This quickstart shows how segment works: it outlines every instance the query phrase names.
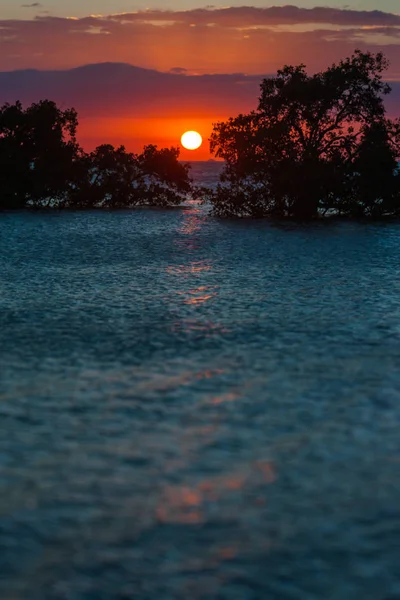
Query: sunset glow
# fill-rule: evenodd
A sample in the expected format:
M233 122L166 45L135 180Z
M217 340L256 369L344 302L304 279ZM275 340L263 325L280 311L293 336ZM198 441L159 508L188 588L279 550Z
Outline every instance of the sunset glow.
M383 51L391 63L386 76L391 82L393 93L386 101L390 114L396 114L400 98L400 18L397 0L382 0L378 12L371 10L371 0L349 0L346 10L337 0L332 0L329 7L318 8L309 0L301 0L294 6L269 6L265 3L243 3L237 0L226 3L218 0L204 8L195 0L173 0L151 9L144 0L138 0L130 12L121 0L91 0L92 9L77 0L56 0L47 7L36 2L20 3L3 0L0 17L0 103L21 101L26 105L48 97L66 106L75 107L79 114L79 140L90 151L105 140L117 146L123 143L129 151L140 152L145 144L155 144L159 147L181 146L181 160L198 161L211 159L208 142L214 124L241 113L245 114L255 108L262 77L275 73L282 65L304 63L310 73L316 72L354 51L357 46L362 50ZM197 131L204 142L198 146L180 143L182 133Z

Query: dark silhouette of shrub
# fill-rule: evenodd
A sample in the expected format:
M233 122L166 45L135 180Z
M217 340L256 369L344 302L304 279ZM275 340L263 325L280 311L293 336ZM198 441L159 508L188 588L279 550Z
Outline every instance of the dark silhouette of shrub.
M189 177L190 165L180 163L178 159L180 153L178 148L166 148L158 150L157 146L149 145L144 148L143 153L137 157L138 163L141 170L145 177L144 204L151 204L153 196L157 198L157 204L161 206L179 205L187 196L192 190L191 183Z
M258 110L215 124L211 140L211 151L227 163L217 191L208 193L216 216L270 216L309 219L325 214L377 217L399 214L400 193L397 163L399 158L400 122L386 119L383 96L390 92L390 87L382 79L382 74L387 67L387 61L381 53L373 54L356 50L352 56L315 75L308 76L304 66L285 66L275 77L262 81Z
M54 102L46 100L31 106L24 110L20 102L4 105L0 110L0 159L2 167L0 174L0 209L43 208L48 207L61 209L126 208L142 205L173 206L180 204L192 190L189 174L189 165L179 163L179 148L159 149L153 145L145 147L143 153L139 155L127 152L122 145L118 149L104 143L88 155L77 143L76 136L78 117L74 109L60 110Z
M136 194L137 186L141 183L143 176L137 163L137 158L134 154L126 152L124 147L115 148L111 145L104 144L96 148L92 153L82 155L80 163L80 170L77 174L76 187L70 197L68 207L73 208L123 208L136 206L139 199Z
M79 147L76 141L77 113L72 109L63 111L53 102L47 100L34 104L24 111L20 102L13 105L7 104L0 109L0 208L21 208L29 204L45 204L51 201L60 201L67 196L74 179L74 164L79 154Z

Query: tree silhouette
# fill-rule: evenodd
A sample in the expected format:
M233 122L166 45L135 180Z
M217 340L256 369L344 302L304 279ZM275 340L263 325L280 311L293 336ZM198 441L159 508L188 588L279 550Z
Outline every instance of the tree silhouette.
M76 111L72 109L63 111L53 102L47 100L34 104L25 110L19 101L13 105L7 104L0 109L0 208L23 208L29 201L33 204L43 204L63 198L68 194L74 175L73 170L74 162L78 159L79 147L76 141L76 131L78 123Z
M397 125L391 121L384 120L373 123L364 129L354 162L355 176L356 201L353 212L360 212L365 215L377 218L383 214L400 214L400 203L398 197L400 191L398 171L398 164L396 158L397 153L392 140L398 138Z
M90 153L85 153L76 141L78 118L75 109L62 110L52 101L45 100L31 106L24 110L20 102L4 105L0 110L0 159L2 167L0 174L0 209L41 208L49 207L61 209L128 208L140 205L173 206L180 204L192 189L189 174L189 165L179 163L179 148L159 149L155 146L146 146L140 155L127 152L123 145L117 148L107 144L103 144Z
M190 165L180 163L179 158L180 152L178 148L165 148L160 150L154 145L149 145L144 148L143 153L138 156L138 164L145 177L146 185L144 193L145 204L152 204L152 198L157 198L157 205L163 206L176 205L180 204L187 196L191 189L191 182L189 176Z
M135 187L141 180L143 176L138 167L137 158L134 154L126 152L124 145L116 149L111 145L105 144L98 147L91 153L82 155L76 181L76 188L69 200L69 207L78 208L125 208L135 206L138 202L138 198L135 194Z
M256 217L269 215L309 219L332 210L337 214L379 216L393 211L399 202L396 169L399 156L399 125L386 119L383 98L391 89L382 79L382 74L387 67L387 61L382 54L363 53L357 50L351 57L331 66L325 71L309 76L303 66L285 66L275 77L262 81L258 110L215 124L211 140L211 151L227 162L219 187L211 197L215 214ZM384 200L378 183L381 176L387 177L387 187ZM371 160L379 160L380 170L371 169Z

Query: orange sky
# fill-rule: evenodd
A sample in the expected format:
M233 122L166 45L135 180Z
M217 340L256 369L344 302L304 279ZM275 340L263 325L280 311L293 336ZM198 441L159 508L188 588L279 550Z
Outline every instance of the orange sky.
M263 7L239 6L222 9L162 10L134 11L127 13L61 17L39 10L36 15L24 18L0 18L0 102L20 100L27 103L48 97L65 106L75 106L80 114L79 138L87 148L103 142L124 143L130 150L139 151L144 144L155 143L161 146L178 145L185 130L197 130L206 142L199 151L182 153L182 159L209 159L207 142L214 122L256 108L260 83L263 75L274 73L285 64L305 64L311 73L349 55L357 47L374 51L383 50L392 63L387 78L400 83L400 15L388 12L323 7L307 8L287 5ZM31 68L45 70L48 74L27 72L8 77L6 72ZM123 64L103 65L98 63L123 63L140 67L137 72L127 70ZM99 65L92 69L70 70L89 64Z
M183 118L176 116L149 118L134 118L102 117L86 118L81 121L79 129L79 137L88 148L92 148L99 144L101 140L105 140L116 145L123 143L129 148L138 151L146 144L151 142L163 147L174 145L179 147L182 134L187 131L192 130L199 132L203 139L203 146L197 150L192 151L181 149L181 160L206 160L210 158L208 140L211 134L213 121L226 120L230 115L211 115L207 117L199 118L194 115Z

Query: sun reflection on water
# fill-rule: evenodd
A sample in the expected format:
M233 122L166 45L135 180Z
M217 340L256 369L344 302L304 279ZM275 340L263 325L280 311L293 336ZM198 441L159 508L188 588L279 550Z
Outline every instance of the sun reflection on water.
M166 268L167 274L175 279L175 282L171 282L171 294L183 301L177 306L187 307L188 310L196 310L196 317L191 317L190 313L183 312L172 327L172 331L177 332L181 331L188 332L200 332L206 337L212 334L220 334L227 331L223 326L206 317L203 309L213 301L218 300L219 287L213 278L215 271L215 266L212 260L202 258L204 251L204 241L199 233L203 226L207 226L205 215L198 202L193 200L188 202L188 208L182 212L182 220L177 230L180 235L174 242L179 248L179 258L184 251L185 257L193 259L183 263L169 264ZM202 318L197 317L201 314Z
M194 261L189 264L175 265L171 265L167 267L166 272L171 275L186 277L209 271L212 269L212 265L204 261Z
M156 509L156 517L159 522L164 523L197 524L204 522L211 503L225 502L230 495L243 494L247 488L249 493L260 485L273 484L276 479L276 473L274 465L270 461L266 460L243 465L235 472L230 473L201 480L193 485L168 485L163 489L160 500ZM261 498L254 495L253 502L259 506Z
M202 304L212 299L217 296L217 286L212 287L206 286L200 286L185 292L178 292L179 295L185 295L184 304L193 305L197 305Z

